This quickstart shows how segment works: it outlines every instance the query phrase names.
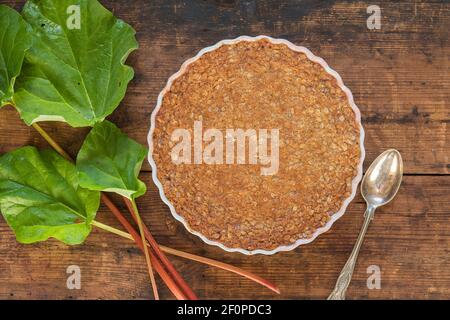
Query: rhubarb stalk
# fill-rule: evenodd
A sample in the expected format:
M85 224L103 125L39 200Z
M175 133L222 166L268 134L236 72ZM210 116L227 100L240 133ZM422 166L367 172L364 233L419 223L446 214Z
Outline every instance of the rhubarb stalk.
M159 296L155 279L150 258L148 246L144 244L143 249L143 250L147 264L149 274L155 300L159 300ZM143 223L136 204L134 200L132 202L131 200L132 207L136 217L136 223L137 223L142 241L145 241L145 235L143 225Z
M279 288L274 284L260 277L249 272L234 266L222 262L207 258L188 253L160 245L161 250L169 254L187 259L198 262L215 267L235 273L264 286L276 293L280 294Z
M187 295L189 299L193 299L196 300L197 298L195 294L176 270L165 254L161 251L159 246L153 237L148 228L144 224L144 235L151 247L154 251L156 255L166 267L169 272ZM135 222L137 223L138 219L131 201L124 197L124 201L128 208Z
M143 251L143 242L139 235L136 231L129 223L119 210L105 194L101 194L102 200L104 203L118 220L125 228L129 233L118 230L116 230L120 232L113 232L118 235L134 241L135 241L138 247ZM155 269L158 273L167 286L177 299L182 300L187 300L186 296L166 271L159 261L154 255L151 250L149 251L150 257L153 262ZM103 228L104 230L112 232L111 226L108 230ZM97 224L96 227L102 227Z

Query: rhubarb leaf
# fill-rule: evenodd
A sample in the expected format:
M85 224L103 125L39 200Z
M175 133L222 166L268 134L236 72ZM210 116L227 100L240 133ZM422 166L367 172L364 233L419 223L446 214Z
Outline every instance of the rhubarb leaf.
M4 5L0 5L0 108L7 104L13 104L12 99L14 91L14 84L17 77L20 73L24 59L25 53L30 47L32 43L32 37L30 32L30 28L22 18L20 14L13 9Z
M96 0L30 0L25 4L22 14L25 20L31 25L36 39L35 43L27 53L22 73L17 80L14 100L23 120L29 125L41 121L63 121L74 127L92 126L102 121L115 110L123 98L129 82L134 76L133 69L124 64L129 54L138 47L134 29L123 21L118 19Z
M80 185L85 188L92 190L117 193L132 200L146 193L146 187L144 183L138 179L138 175L141 169L142 164L148 152L146 148L128 137L118 129L115 125L108 121L104 121L93 128L87 137L77 157L77 168L79 173Z
M0 209L5 219L14 232L18 241L22 243L32 243L46 240L51 237L59 240L67 244L73 245L82 243L91 231L91 225L99 206L100 196L99 192L87 190L80 187L75 166L51 150L39 151L33 147L23 147L0 157Z

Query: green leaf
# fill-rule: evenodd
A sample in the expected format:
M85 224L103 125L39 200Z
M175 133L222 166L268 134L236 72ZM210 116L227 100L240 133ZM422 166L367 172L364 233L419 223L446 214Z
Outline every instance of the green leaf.
M0 157L0 209L5 219L15 233L18 241L22 243L32 243L46 240L51 237L55 238L67 244L73 245L82 243L91 231L91 225L99 206L100 196L99 192L90 191L80 187L75 166L51 150L39 151L33 147L23 147Z
M133 69L124 64L129 54L138 47L134 29L123 21L116 18L96 0L30 0L25 4L22 15L33 29L36 39L35 45L27 52L23 70L17 82L14 100L23 120L29 125L41 121L63 121L74 127L92 126L101 121L115 110L123 98L128 84L134 75ZM76 13L78 7L80 15ZM78 27L76 21L80 22Z
M30 33L30 28L20 15L15 10L4 5L0 5L0 108L5 105L12 103L12 99L14 91L13 89L16 78L20 73L22 66L26 50L28 50L32 43L32 37Z
M80 185L85 188L93 190L117 193L132 200L146 193L146 187L144 183L138 179L138 175L141 169L142 163L148 152L146 148L129 138L124 134L111 122L106 121L95 126L88 135L77 157L77 168L79 173Z

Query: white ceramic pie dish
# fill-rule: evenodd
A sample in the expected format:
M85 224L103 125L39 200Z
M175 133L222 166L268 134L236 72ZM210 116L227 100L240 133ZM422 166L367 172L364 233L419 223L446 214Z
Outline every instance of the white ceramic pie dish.
M315 56L307 47L297 46L285 39L277 39L267 36L262 35L255 37L243 36L233 39L223 40L212 46L203 49L194 57L189 59L183 63L179 71L170 77L165 87L160 93L158 97L157 104L151 116L151 124L150 131L148 135L149 153L148 159L152 169L152 177L155 184L159 190L160 195L164 203L169 207L170 211L174 218L182 223L189 232L199 237L207 244L217 246L228 252L239 252L246 255L262 254L267 255L271 255L283 251L290 251L301 245L306 244L311 242L321 234L326 232L330 229L334 222L340 218L345 212L348 205L355 197L358 185L362 178L363 168L363 164L365 156L364 141L364 130L361 123L361 116L360 111L354 102L353 96L351 92L344 84L339 74L328 66L328 65L322 58ZM243 41L256 41L265 39L275 44L286 44L291 50L304 53L309 59L321 65L323 69L335 78L339 87L344 91L348 99L350 105L354 111L356 120L359 126L360 132L360 160L357 169L357 175L353 178L351 195L345 199L339 211L333 214L326 225L316 230L310 238L297 240L294 244L280 246L272 250L257 249L251 251L240 248L230 248L217 241L210 240L200 233L191 229L185 219L177 213L175 208L165 195L163 187L157 176L157 167L153 157L153 134L156 123L156 117L160 108L161 108L164 95L169 91L174 80L182 75L190 64L197 60L206 53L214 50L224 45L234 44Z

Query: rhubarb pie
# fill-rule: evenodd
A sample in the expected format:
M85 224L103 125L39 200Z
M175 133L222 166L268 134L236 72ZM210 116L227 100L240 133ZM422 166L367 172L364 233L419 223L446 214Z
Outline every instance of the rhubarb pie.
M179 73L174 76L160 96L158 105L152 117L151 156L155 179L172 211L190 230L208 242L218 245L228 250L248 253L267 252L279 248L286 249L308 242L330 227L332 222L342 215L360 180L363 155L362 139L363 134L358 110L338 75L327 66L324 61L312 55L307 49L295 46L286 41L266 37L250 38L246 37L220 43L185 63Z

